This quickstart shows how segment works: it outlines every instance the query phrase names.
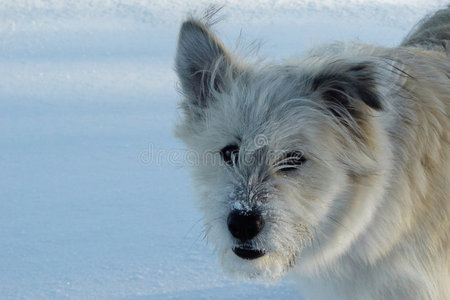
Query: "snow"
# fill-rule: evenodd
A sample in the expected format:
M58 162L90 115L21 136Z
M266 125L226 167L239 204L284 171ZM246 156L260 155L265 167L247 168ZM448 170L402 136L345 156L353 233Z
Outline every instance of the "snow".
M0 299L224 299L250 297L261 299L300 299L298 292L288 278L273 286L252 282L238 282L225 277L215 253L202 239L201 215L194 208L194 194L183 160L183 146L171 136L171 128L178 118L176 83L173 65L178 26L188 11L204 9L210 1L200 1L187 5L182 1L107 0L103 1L39 0L3 0L0 6ZM422 16L446 4L447 0L352 0L343 4L337 0L313 1L266 0L257 2L229 0L223 10L225 19L215 27L228 46L233 47L241 35L241 43L248 44L255 40L263 40L260 53L280 59L303 53L311 46L336 40L351 40L394 46Z

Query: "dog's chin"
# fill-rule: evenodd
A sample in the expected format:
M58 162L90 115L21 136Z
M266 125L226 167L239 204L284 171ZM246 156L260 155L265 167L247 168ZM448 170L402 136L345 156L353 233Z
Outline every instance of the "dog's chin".
M222 252L222 265L225 273L233 277L241 279L257 279L275 281L288 271L294 264L295 259L294 255L286 256L278 252L267 252L263 250L248 249L242 248L231 248Z

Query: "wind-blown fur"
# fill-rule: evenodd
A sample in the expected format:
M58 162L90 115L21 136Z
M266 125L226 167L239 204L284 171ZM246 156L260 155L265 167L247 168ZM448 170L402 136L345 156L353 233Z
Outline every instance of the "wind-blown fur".
M336 44L314 50L305 58L281 63L248 63L228 52L204 20L191 18L184 22L181 28L175 67L181 83L183 119L176 127L175 133L197 157L192 172L199 199L198 204L205 216L205 237L216 247L226 272L245 277L275 279L290 270L307 299L450 299L450 61L447 47L450 36L450 8L446 8L425 19L396 49L356 44ZM256 214L265 222L258 225L258 234L250 239L238 238L230 226L230 212L246 215ZM236 255L236 247L259 256L244 259Z

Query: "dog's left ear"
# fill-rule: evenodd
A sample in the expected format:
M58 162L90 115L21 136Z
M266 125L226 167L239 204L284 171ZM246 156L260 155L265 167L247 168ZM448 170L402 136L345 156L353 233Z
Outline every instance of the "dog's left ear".
M207 26L197 20L191 19L182 24L179 36L178 47L176 58L176 71L181 83L182 90L187 99L185 105L197 111L197 112L208 106L210 101L212 101L211 93L212 89L219 91L224 88L225 75L231 63L231 59L222 44L208 28Z
M382 110L383 108L376 85L376 67L369 62L363 62L352 64L348 64L336 61L336 65L331 65L323 72L313 77L312 86L313 91L320 93L326 104L333 114L337 116L342 117L348 113L354 117L357 117L363 104L375 110Z

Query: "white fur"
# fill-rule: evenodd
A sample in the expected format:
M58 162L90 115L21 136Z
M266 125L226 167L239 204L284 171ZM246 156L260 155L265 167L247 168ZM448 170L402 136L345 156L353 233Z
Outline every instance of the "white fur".
M215 246L226 272L237 276L275 280L289 270L298 282L302 293L308 299L450 299L450 119L450 61L445 51L430 46L430 39L422 49L416 33L414 44L391 49L355 44L338 44L315 50L306 58L280 64L264 63L246 63L231 55L209 29L207 22L190 18L181 29L176 68L182 85L184 119L176 128L175 133L199 158L192 172L198 195L198 205L205 215L205 237ZM251 260L240 259L231 249L239 243L227 229L227 216L233 210L247 211L255 207L261 211L265 221L263 229L251 242L252 248L266 251L264 256ZM301 151L308 160L295 171L283 172L280 157L289 151ZM230 167L221 161L220 150L230 144L239 145L239 163Z

